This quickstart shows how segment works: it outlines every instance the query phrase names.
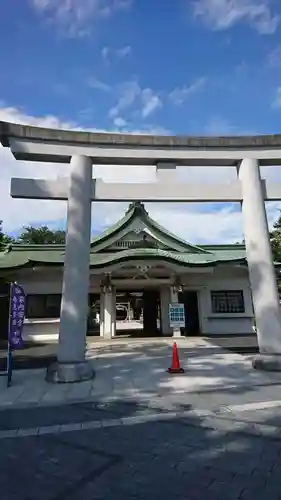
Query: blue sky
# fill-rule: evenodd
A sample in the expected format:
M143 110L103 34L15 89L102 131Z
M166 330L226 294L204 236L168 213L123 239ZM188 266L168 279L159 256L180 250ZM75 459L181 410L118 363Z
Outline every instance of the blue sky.
M16 4L8 0L2 0L0 14L0 119L55 127L202 135L217 134L280 133L281 103L281 4L276 0L175 0L171 2L156 0L23 0ZM232 240L241 236L241 221L236 206L192 205L151 206L152 214L162 222L170 219L173 227L182 236L203 241L215 239ZM63 226L64 214L57 204L36 204L8 199L10 175L38 174L39 165L20 165L13 160L7 151L0 150L0 158L3 177L0 192L8 200L2 216L8 231L16 231L22 224L47 222ZM124 207L119 205L117 211L110 205L94 207L93 229L98 230L122 214ZM221 230L214 235L201 234L196 228L201 215L226 218ZM270 223L276 216L279 205L271 204L268 209ZM59 175L61 166L51 165L47 175ZM40 177L46 176L47 166L40 166ZM209 170L205 178L213 177Z

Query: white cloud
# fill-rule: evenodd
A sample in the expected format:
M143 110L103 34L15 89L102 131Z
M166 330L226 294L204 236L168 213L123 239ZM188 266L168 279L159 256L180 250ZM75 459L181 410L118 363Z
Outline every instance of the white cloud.
M235 211L230 207L224 207L214 212L208 211L207 205L204 211L190 211L186 205L184 212L183 208L179 213L175 212L170 212L168 216L159 210L155 211L155 217L163 225L175 233L175 227L181 237L188 241L201 244L214 243L234 243L243 239L242 219L240 211Z
M174 104L179 105L183 104L186 99L187 99L193 94L197 92L202 90L205 86L207 81L205 77L201 77L194 81L192 84L179 87L177 87L170 92L169 96L171 100Z
M10 183L11 177L43 178L55 178L68 175L70 165L64 164L25 162L16 161L8 149L0 147L0 188L1 210L0 217L4 222L4 230L10 232L20 229L23 225L47 223L53 225L62 220L65 221L66 213L66 203L58 201L18 200L10 198ZM222 204L168 204L148 203L147 207L151 216L163 225L185 239L195 243L218 242L234 242L242 239L242 221L240 212L232 205L226 206ZM150 167L94 166L94 176L102 178L106 181L119 182L155 182L155 170ZM81 129L75 122L65 122L54 116L36 117L27 115L22 111L12 107L0 109L0 120L47 127L70 129ZM216 168L190 167L189 169L179 168L177 174L181 182L202 182L206 183L217 182L222 183L235 178L235 169L227 168ZM93 203L92 227L105 227L113 223L122 216L126 207L125 203ZM273 180L281 180L281 170L276 167L263 167L262 176ZM267 204L267 211L270 226L279 214L280 204L275 202ZM143 129L142 133L165 133L161 128L150 131Z
M109 60L112 58L124 59L132 54L132 49L130 45L127 45L120 48L114 49L107 46L103 47L101 51L102 56L105 60Z
M63 121L56 117L52 115L47 115L43 117L36 117L29 115L25 114L23 110L13 107L4 107L0 109L0 120L3 121L8 121L8 122L24 124L38 126L49 128L57 128L66 129L71 128L76 129L80 129L76 123L68 121Z
M194 203L190 204L168 204L146 203L145 205L151 217L159 223L165 228L187 241L196 244L229 244L238 242L243 240L244 236L243 231L243 220L241 211L239 206L229 205L230 206L217 205L216 209L210 204L198 204ZM104 228L116 222L123 216L126 205L122 204L115 206L115 208L104 214ZM280 204L276 203L267 203L267 212L269 227L271 228L279 215Z
M93 76L88 79L88 86L94 89L103 91L104 92L110 92L111 88L108 84L105 83Z
M160 97L150 88L141 88L137 81L133 80L121 85L120 90L120 94L118 98L117 103L114 107L109 110L109 117L113 118L117 116L122 112L139 112L142 118L146 118L154 112L158 108L162 107L162 101Z
M108 58L110 50L109 47L106 46L102 48L101 53L103 58L106 59Z
M128 45L116 50L116 53L119 58L124 58L132 54L132 49L130 45Z
M259 133L257 131L241 127L234 124L228 120L221 116L217 115L212 117L207 123L204 128L205 134L212 136L230 136L241 135L255 135Z
M126 110L132 106L135 102L137 97L141 94L141 89L139 85L136 81L130 81L122 84L120 91L120 96L117 103L114 107L110 109L109 114L110 117L115 117L122 111Z
M272 103L272 107L276 109L277 109L281 108L281 86L279 86L276 91L274 99Z
M274 13L271 7L271 0L195 0L193 3L193 10L196 17L200 18L211 28L215 30L224 30L229 28L239 22L243 21L249 24L261 34L271 34L275 32L280 22L280 16Z
M157 109L162 107L162 102L159 96L155 94L153 90L149 88L147 88L142 90L142 101L143 105L141 113L143 118L147 117Z
M62 175L66 175L70 166L63 164L48 164L16 161L9 150L0 146L0 167L1 171L0 188L1 210L0 219L4 220L4 229L8 231L12 231L24 225L32 222L49 221L55 221L65 217L66 213L66 204L62 202L51 201L19 200L13 200L10 196L10 183L11 177L44 178L55 178ZM60 128L64 129L75 128L80 128L74 123L61 121L56 116L35 117L24 114L22 111L12 107L0 108L0 120L18 123L21 123L49 128Z
M114 124L117 128L121 127L125 127L127 124L126 120L125 120L121 117L116 117L114 120Z
M51 20L55 22L63 33L69 36L81 36L89 34L93 20L104 18L109 16L119 10L123 10L129 8L132 4L132 0L31 0L34 8L37 12L46 16Z
M231 135L236 135L240 134L240 130L237 127L227 120L219 116L215 116L211 119L210 119L205 128L205 133L208 135L214 136L218 135L220 136Z

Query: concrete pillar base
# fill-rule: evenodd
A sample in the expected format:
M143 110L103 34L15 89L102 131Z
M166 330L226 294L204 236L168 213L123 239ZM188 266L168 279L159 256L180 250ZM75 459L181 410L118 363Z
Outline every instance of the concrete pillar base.
M56 362L52 364L47 368L46 375L46 381L52 383L69 383L80 382L88 380L94 378L95 374L94 370L89 361L86 360L82 362L67 362L63 363L61 362Z
M255 356L252 361L252 365L254 369L266 371L278 372L281 371L281 353L280 355L276 354L262 354L260 353Z

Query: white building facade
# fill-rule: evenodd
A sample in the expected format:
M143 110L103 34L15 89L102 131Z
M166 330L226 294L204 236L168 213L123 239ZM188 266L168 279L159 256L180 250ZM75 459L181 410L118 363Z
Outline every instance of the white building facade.
M248 334L253 332L253 311L249 278L244 245L213 245L200 247L189 244L170 233L150 218L142 203L132 203L123 218L114 226L92 241L90 252L88 334L109 339L121 335L153 337L162 336L227 335ZM1 260L3 278L16 281L22 285L27 295L27 308L24 329L24 338L32 340L50 340L59 336L64 256L64 246L54 245L15 245L7 249ZM179 331L171 328L169 318L169 303L185 303L186 326ZM122 316L122 310L127 311L126 317Z

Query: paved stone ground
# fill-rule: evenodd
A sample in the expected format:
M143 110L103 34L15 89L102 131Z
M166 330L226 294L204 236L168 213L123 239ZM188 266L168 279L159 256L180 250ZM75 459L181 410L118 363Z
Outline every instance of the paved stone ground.
M173 396L188 393L193 402L198 393L205 393L205 398L214 400L218 394L225 394L225 404L229 404L227 399L229 392L234 393L238 391L239 397L245 393L258 392L262 386L268 393L281 384L281 373L272 374L259 372L252 369L250 357L240 355L225 349L205 339L183 339L177 340L181 362L186 371L181 377L174 377L167 374L167 369L170 365L171 359L173 339L111 343L107 344L103 342L89 345L87 355L96 372L96 376L93 380L77 384L53 385L45 382L45 370L15 370L13 376L13 385L7 390L5 377L0 377L0 407L19 405L39 405L66 404L76 401L110 401L114 399L134 399L146 401L161 397L173 401ZM272 394L273 399L278 399L279 395Z
M48 341L40 342L25 341L24 348L25 349L14 352L14 369L34 369L46 367L56 359L57 343L54 339ZM256 335L232 336L219 336L209 338L208 340L209 344L222 347L235 353L244 354L253 354L259 351L258 350ZM1 341L0 339L0 370L6 370L7 358L7 342ZM129 343L136 341L140 341L140 339L131 339L120 337L113 339L112 344ZM88 345L102 343L101 337L87 336L87 341ZM187 339L187 342L200 342L200 338ZM159 338L160 343L163 339ZM146 341L142 339L144 343Z
M215 414L209 411L199 411L190 405L189 411L173 412L160 412L132 402L130 404L119 401L113 405L101 406L72 405L64 408L64 414L57 412L57 407L41 409L0 411L1 427L25 426L26 435L22 431L9 438L0 433L0 484L1 498L8 500L121 500L127 499L150 500L222 500L257 500L262 499L277 500L281 499L281 410L281 405L253 411L256 404L219 411ZM39 424L48 426L30 430L26 426ZM57 425L64 421L70 422L64 425ZM98 420L86 420L91 417Z
M187 373L175 377L168 375L165 370L170 365L171 343L140 343L91 346L88 353L96 368L96 379L82 384L50 385L44 381L42 370L17 370L14 375L13 386L7 390L2 377L0 387L0 498L4 500L178 500L265 500L281 500L281 374L268 374L254 371L251 367L251 358L227 351L202 339L192 342L185 339L178 342L181 361Z

